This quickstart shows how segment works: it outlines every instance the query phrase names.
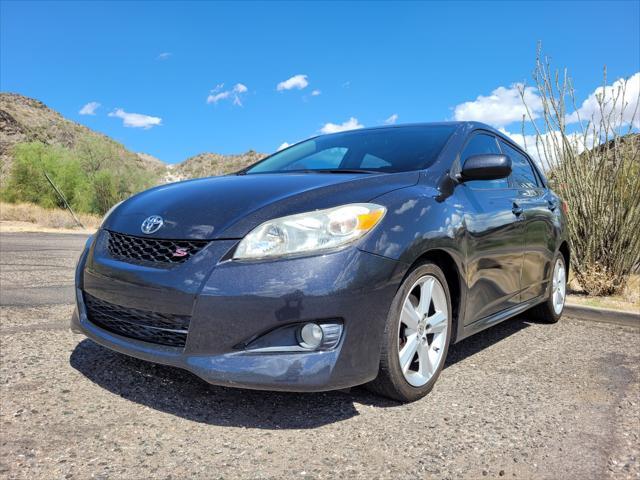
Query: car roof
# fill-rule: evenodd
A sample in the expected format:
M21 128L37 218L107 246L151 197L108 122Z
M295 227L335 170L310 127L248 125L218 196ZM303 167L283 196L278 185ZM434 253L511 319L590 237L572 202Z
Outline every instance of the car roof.
M460 128L464 128L470 131L479 129L491 131L491 132L504 138L503 134L491 126L481 122L473 121L444 121L442 122L422 122L408 123L389 125L384 125L369 127L341 132L330 133L325 135L337 135L343 133L365 132L386 129L396 129L422 127L441 126L454 126Z
M373 131L387 129L395 129L436 126L452 126L456 127L454 133L465 138L474 131L480 130L487 131L495 135L501 140L527 155L525 149L507 135L491 126L482 122L474 121L443 121L441 122L422 122L375 126L326 134L322 134L310 137L298 143L308 140L312 140L321 137L345 134L346 133L365 133L369 131Z

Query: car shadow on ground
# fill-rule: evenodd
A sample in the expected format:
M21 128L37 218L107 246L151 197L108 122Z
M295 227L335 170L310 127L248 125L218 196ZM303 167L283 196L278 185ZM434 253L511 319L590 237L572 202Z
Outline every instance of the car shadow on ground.
M140 360L109 350L85 338L76 346L70 357L70 365L95 384L121 397L157 410L190 420L214 425L268 429L309 429L345 420L358 415L355 403L379 407L398 407L399 403L373 394L360 386L347 391L307 393L268 392L228 388L210 385L189 372L173 367L159 365ZM445 368L468 358L476 353L529 326L529 321L523 317L517 317L478 334L450 347Z

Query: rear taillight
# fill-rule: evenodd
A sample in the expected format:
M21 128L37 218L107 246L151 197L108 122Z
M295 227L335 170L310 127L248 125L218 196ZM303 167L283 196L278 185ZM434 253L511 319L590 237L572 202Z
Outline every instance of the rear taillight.
M561 207L564 214L568 214L569 209L568 206L567 202L563 200L561 203Z

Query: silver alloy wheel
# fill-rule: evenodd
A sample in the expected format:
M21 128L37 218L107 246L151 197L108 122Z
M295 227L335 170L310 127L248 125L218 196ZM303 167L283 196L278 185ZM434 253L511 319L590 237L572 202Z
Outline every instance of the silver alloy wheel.
M426 384L437 370L443 360L447 335L449 315L447 301L443 286L434 275L425 275L416 281L409 291L404 301L399 324L398 339L398 352L400 364L404 377L411 386L420 387Z
M555 264L554 269L552 283L552 300L554 311L558 316L562 312L565 300L566 292L566 272L564 263L562 259L558 258Z

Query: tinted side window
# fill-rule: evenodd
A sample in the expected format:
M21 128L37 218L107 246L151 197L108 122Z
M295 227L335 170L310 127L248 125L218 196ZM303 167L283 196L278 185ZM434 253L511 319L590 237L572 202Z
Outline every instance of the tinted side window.
M508 155L511 159L512 163L512 172L511 177L513 184L516 188L525 188L529 189L538 187L538 183L537 178L528 159L522 154L503 141L499 141L504 154Z
M468 158L474 155L487 154L500 154L501 152L499 148L495 137L488 134L475 134L465 147L461 155L461 162L463 163ZM489 180L477 180L465 182L466 185L474 189L492 189L509 188L508 179Z

